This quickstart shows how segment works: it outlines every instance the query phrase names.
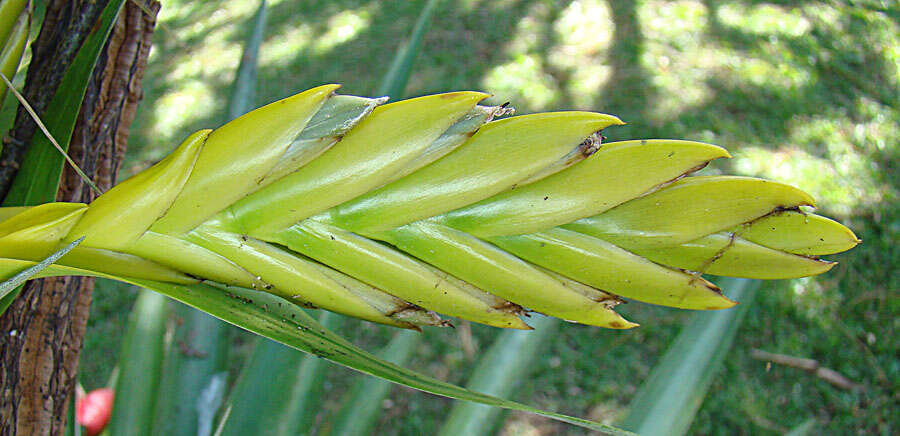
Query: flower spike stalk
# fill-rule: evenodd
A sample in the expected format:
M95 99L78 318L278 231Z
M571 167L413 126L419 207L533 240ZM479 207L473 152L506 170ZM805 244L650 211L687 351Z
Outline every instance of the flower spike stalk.
M744 177L690 175L715 159L730 157L720 146L681 140L639 140L602 143L600 130L623 123L615 116L586 112L558 112L493 119L510 113L506 107L479 106L486 93L456 91L384 104L386 100L336 95L337 85L324 85L255 110L219 128L194 133L166 159L108 191L90 204L53 203L29 208L0 208L0 272L9 275L32 265L71 241L84 237L83 242L42 274L46 275L80 274L181 283L207 282L227 293L236 286L272 293L296 303L403 328L451 325L441 314L503 328L530 329L522 317L532 310L574 322L610 328L630 328L638 325L617 315L613 308L626 299L687 309L725 309L735 304L702 274L773 279L821 274L835 265L816 257L848 250L860 242L845 226L800 208L815 204L808 194L781 183Z

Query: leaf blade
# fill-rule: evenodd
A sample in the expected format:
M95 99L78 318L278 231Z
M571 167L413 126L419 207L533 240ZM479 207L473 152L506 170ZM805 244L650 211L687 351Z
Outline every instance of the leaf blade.
M205 284L180 285L144 280L124 279L131 283L155 290L233 324L297 349L315 354L358 371L386 379L419 390L437 395L532 413L585 428L603 432L613 435L633 435L633 433L611 426L557 413L545 411L526 405L475 392L396 366L362 350L326 329L297 306L271 294L239 288L231 287L225 292Z
M686 325L641 387L629 406L629 413L621 425L639 434L654 435L660 434L681 435L686 433L715 375L720 368L736 334L741 321L748 311L759 285L758 281L739 279L727 279L732 290L734 298L742 302L738 307L728 311L703 312L695 314Z

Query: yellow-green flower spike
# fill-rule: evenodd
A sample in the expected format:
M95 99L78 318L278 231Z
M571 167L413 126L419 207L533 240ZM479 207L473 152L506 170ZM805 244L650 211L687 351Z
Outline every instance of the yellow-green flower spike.
M338 85L326 85L257 109L213 131L199 131L163 161L103 194L90 205L58 203L22 208L0 208L0 273L17 273L84 235L86 240L40 275L78 274L110 277L128 282L207 283L224 293L246 288L276 294L296 304L324 309L374 322L406 328L449 325L439 314L505 328L529 329L522 316L533 310L574 322L612 328L636 327L612 310L623 298L687 309L725 309L735 304L702 274L757 278L800 277L823 273L835 264L815 257L850 249L860 241L840 223L800 210L814 200L797 188L761 179L725 176L691 177L691 173L728 153L719 146L680 140L638 140L602 144L600 130L622 122L613 116L586 112L547 113L491 120L510 111L505 107L477 106L488 94L460 91L384 104L384 99L332 95ZM5 4L0 0L0 28Z
M209 134L187 182L180 194L164 216L153 225L152 229L158 233L177 234L187 232L205 221L211 216L256 190L261 180L278 161L310 119L340 85L324 85L273 103L244 115L215 130Z

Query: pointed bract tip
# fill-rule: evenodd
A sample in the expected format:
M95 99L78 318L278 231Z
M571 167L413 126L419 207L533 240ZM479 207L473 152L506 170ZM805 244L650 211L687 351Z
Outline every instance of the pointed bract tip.
M337 91L337 90L343 86L339 84L325 84L302 92L287 98L289 98L300 95L307 95L321 93L326 93L329 97Z
M606 326L613 329L620 329L622 330L635 328L640 326L640 324L629 321L623 318L619 321L612 321Z
M534 330L534 328L526 323L520 318L516 317L516 321L510 320L509 324L505 328L520 330Z
M453 99L461 97L467 97L472 98L477 100L475 101L481 101L492 96L492 95L487 93L476 91L455 91L441 94L437 94L439 98L446 99Z
M715 149L717 153L718 154L713 157L713 159L720 158L729 158L729 159L733 157L728 150L721 146L715 144L711 144L703 143L710 147Z
M739 302L731 299L723 294L721 296L722 301L720 302L723 304L715 305L711 305L703 309L705 310L719 310L731 308L739 304Z
M612 115L605 114L601 114L604 115L610 119L610 125L625 125L628 124L616 116Z

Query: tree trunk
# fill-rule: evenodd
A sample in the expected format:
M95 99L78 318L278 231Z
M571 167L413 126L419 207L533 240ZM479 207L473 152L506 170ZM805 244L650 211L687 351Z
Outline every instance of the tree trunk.
M29 282L0 320L0 386L3 390L0 396L0 435L59 435L65 431L67 402L74 390L78 359L88 316L94 279L79 277L62 277ZM92 76L69 147L69 154L102 190L108 189L115 181L141 91L140 84L160 3L139 6L134 0L126 2ZM72 50L57 40L60 29L72 29L73 23L84 19L84 14L105 5L103 1L86 1L54 0L48 7L47 18L33 49L34 56L30 69L40 71L33 80L30 70L26 88L26 99L31 94L52 94L59 82L49 83L47 71L58 71L58 67L45 67L46 63L52 63L60 50ZM68 166L63 173L57 200L87 202L93 199L93 194ZM27 144L35 130L18 118L12 136ZM52 88L48 91L34 82L41 78ZM89 32L100 13L96 13L87 26ZM42 113L50 97L46 97L38 112Z

